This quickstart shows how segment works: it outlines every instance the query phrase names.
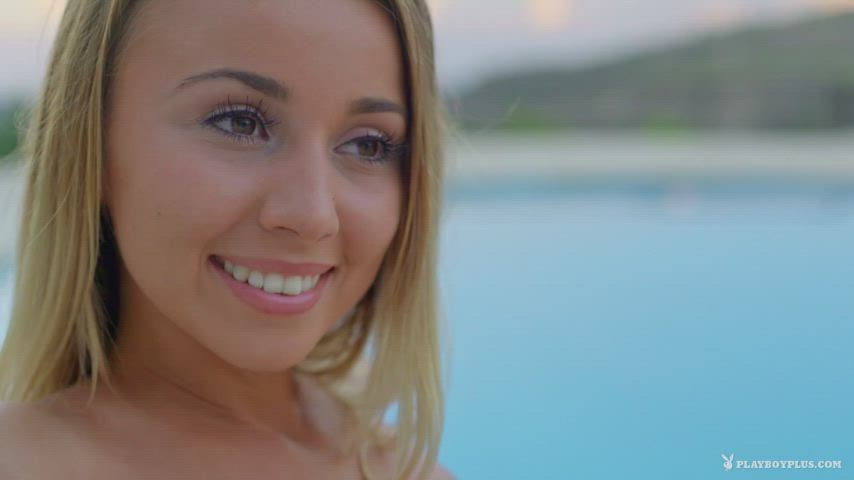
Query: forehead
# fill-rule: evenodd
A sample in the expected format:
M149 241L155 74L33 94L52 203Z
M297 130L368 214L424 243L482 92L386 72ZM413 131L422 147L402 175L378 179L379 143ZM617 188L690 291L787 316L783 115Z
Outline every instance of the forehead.
M373 0L146 0L132 22L124 51L119 61L119 71L146 80L149 87L165 94L184 78L200 72L227 67L258 72L287 84L295 99L320 92L327 98L373 95L402 100L402 68L399 42L389 14Z

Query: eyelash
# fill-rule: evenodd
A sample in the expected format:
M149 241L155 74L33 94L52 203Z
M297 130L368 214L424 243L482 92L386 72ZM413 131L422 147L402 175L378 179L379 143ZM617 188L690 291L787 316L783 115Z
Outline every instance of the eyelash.
M280 122L272 118L268 119L268 112L265 108L262 100L253 103L247 96L245 103L234 103L229 96L226 101L216 106L214 110L201 121L203 125L227 136L232 140L240 144L249 145L257 142L254 136L237 134L224 129L216 125L222 120L246 117L253 119L263 130L264 136L269 136L268 130ZM365 134L349 141L344 145L366 140L374 140L379 142L383 152L381 158L373 158L359 157L365 162L372 164L379 164L397 160L408 151L408 144L395 142L385 133L379 132L375 134Z
M366 140L371 140L378 141L382 149L382 155L378 158L359 157L365 162L372 164L380 164L399 160L408 150L408 145L404 143L397 143L393 141L384 133L379 132L376 134L367 134L354 138L345 144L346 145L355 143Z
M224 129L215 125L224 119L231 119L245 117L253 119L263 129L265 137L268 133L268 130L280 122L272 118L268 119L268 110L264 108L263 99L253 103L247 96L244 104L234 103L228 96L226 102L217 105L212 113L208 115L202 120L202 124L230 137L233 141L243 144L252 144L257 141L251 136L237 134Z

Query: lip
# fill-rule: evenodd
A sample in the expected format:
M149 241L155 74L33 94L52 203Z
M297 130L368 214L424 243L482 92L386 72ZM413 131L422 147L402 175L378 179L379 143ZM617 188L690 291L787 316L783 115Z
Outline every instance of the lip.
M280 260L230 256L213 256L214 260L219 264L223 264L226 259L232 263L265 273L276 273L286 276L311 276L324 274L334 268L334 265L315 263L294 263Z
M211 256L208 263L236 296L249 306L263 313L273 315L297 315L310 311L319 300L333 272L328 270L322 274L318 282L313 289L296 296L289 296L278 294L272 294L256 288L246 283L235 280L232 275L225 271L215 258Z

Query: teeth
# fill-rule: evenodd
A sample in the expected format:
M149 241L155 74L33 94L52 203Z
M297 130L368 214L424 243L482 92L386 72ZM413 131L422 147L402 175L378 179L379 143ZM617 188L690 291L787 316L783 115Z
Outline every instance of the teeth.
M282 288L285 284L285 278L278 274L271 273L264 276L263 287L264 290L269 293L282 293Z
M260 272L256 271L252 271L249 276L249 284L256 288L263 288L264 280L264 275Z
M224 268L236 280L242 282L247 282L255 288L262 289L268 293L291 295L298 295L314 288L319 281L320 275L302 277L298 276L285 277L280 274L274 273L265 273L234 264L229 261L224 261Z
M302 290L302 281L301 277L287 277L284 281L282 292L289 295L295 295L299 294Z
M234 266L233 268L232 275L235 279L241 282L246 282L250 275L250 271L247 267L239 266Z

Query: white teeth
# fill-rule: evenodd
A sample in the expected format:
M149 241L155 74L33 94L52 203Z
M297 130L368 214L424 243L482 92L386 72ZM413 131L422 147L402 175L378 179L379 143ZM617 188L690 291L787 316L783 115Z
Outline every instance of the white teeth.
M271 273L264 276L263 288L266 292L271 293L275 293L277 294L282 293L282 288L285 283L285 279L280 274Z
M261 272L255 271L251 271L249 278L249 284L254 287L259 289L263 287L264 281L264 276Z
M301 277L287 277L284 282L282 293L289 295L295 295L299 294L303 290L302 287Z
M241 282L246 282L250 275L250 271L248 268L241 266L234 266L233 269L232 276L237 280Z
M262 289L268 293L291 295L297 295L313 289L319 281L320 275L300 277L302 276L294 276L286 277L280 274L274 273L265 274L259 271L235 264L229 261L224 261L224 269L231 274L234 279L241 282L247 282L255 288Z

